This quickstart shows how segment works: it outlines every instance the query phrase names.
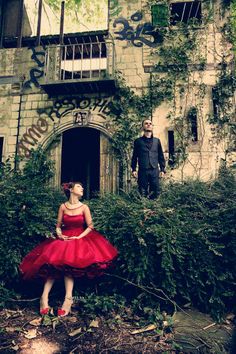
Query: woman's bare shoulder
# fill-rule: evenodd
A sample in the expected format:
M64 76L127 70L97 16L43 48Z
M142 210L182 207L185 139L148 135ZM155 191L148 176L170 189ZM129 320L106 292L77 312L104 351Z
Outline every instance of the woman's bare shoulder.
M83 203L83 210L85 211L90 210L89 206L87 204Z
M66 207L65 208L65 203L62 203L59 208L60 210L64 211Z

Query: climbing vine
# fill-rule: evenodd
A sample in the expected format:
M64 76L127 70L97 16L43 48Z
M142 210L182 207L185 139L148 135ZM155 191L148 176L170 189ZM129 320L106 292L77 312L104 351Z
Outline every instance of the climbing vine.
M118 88L114 97L112 104L113 106L111 112L117 113L112 116L115 131L113 135L112 143L118 158L119 158L124 167L129 163L129 158L131 153L132 145L134 140L138 135L141 129L141 123L144 118L150 117L151 111L151 107L150 98L148 93L143 94L141 97L137 95L126 85L125 81L120 74L117 74L116 80Z
M47 0L46 2L55 10L60 10L61 6L61 1L55 0ZM67 0L67 7L72 9L74 7L79 7L81 3L81 0Z
M167 118L169 119L171 127L175 132L175 149L176 153L175 160L175 166L182 164L188 158L188 147L192 141L187 116L186 106L188 107L187 101L193 100L190 96L193 90L196 96L200 97L203 86L201 80L197 82L193 80L192 72L194 68L200 71L204 70L205 64L204 50L199 52L198 49L204 33L201 33L201 40L198 33L198 37L195 32L196 20L187 25L183 23L178 24L172 28L167 29L165 35L165 40L161 46L156 49L155 53L158 59L154 69L158 72L154 75L153 84L154 107L158 107L164 101L169 101L172 108ZM198 107L198 112L200 117L202 107ZM161 73L163 76L160 80ZM163 99L160 101L160 96Z
M209 123L216 125L217 133L221 138L225 137L229 134L235 134L235 126L233 125L234 115L235 117L234 108L233 95L236 88L236 79L231 69L226 66L228 65L224 65L219 75L218 81L216 85L214 86L213 91L213 100L215 108L214 114L209 117Z
M215 134L218 140L225 139L226 143L226 153L228 153L235 150L236 146L234 137L236 132L235 119L235 104L234 97L236 86L236 79L233 52L235 55L236 41L236 0L222 0L222 4L225 14L228 10L228 21L222 26L221 31L223 39L228 50L228 52L222 54L222 59L217 81L212 90L213 110L213 114L209 116L208 122L215 126Z

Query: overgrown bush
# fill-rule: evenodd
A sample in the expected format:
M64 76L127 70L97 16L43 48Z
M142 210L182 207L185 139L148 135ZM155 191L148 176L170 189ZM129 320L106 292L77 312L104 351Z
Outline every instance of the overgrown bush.
M162 309L158 303L158 296L164 298L168 297L180 304L188 303L212 314L217 318L234 306L236 275L236 250L235 227L236 211L235 204L236 194L235 179L229 170L221 171L219 178L212 183L193 181L169 184L165 186L159 199L153 201L140 197L135 190L129 194L115 195L109 194L89 201L97 230L104 234L119 250L119 257L115 268L104 278L98 281L99 291L95 298L84 294L84 308L99 308L102 312L115 306L123 306L125 301L154 319ZM8 162L1 167L0 178L0 250L1 254L0 267L1 282L0 291L2 301L11 295L19 278L18 266L24 256L36 244L44 240L46 235L54 229L58 207L64 197L61 193L50 187L49 181L53 173L53 168L41 150L35 152L22 170L13 171ZM78 285L78 295L81 296L80 290Z
M232 307L235 300L236 268L236 248L235 229L236 211L235 204L236 194L235 179L229 171L222 171L218 179L213 184L196 181L188 181L184 183L175 183L167 185L158 200L152 201L139 197L135 192L128 195L107 195L91 202L97 229L109 237L119 250L119 264L116 268L117 274L136 284L163 290L167 296L181 303L189 303L212 314L217 318Z
M55 227L58 206L62 197L61 193L57 192L50 186L49 181L53 174L53 168L52 163L47 161L44 153L40 150L32 153L32 157L25 165L23 169L14 171L10 160L0 166L0 202L1 206L0 211L0 252L1 256L0 261L0 272L1 282L0 293L2 299L6 298L7 292L7 288L12 289L19 278L19 272L18 267L23 257L34 245L43 240Z

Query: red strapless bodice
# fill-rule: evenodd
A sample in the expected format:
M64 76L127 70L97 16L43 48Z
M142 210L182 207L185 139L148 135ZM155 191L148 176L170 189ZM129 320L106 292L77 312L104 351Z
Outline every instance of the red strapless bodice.
M62 229L62 233L67 236L77 236L83 232L86 227L85 223L85 219L83 214L73 215L64 214L63 217L63 221L62 219L63 224Z

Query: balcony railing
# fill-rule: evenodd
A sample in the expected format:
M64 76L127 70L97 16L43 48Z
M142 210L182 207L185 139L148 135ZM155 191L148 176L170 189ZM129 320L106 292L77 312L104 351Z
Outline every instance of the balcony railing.
M114 78L114 46L112 42L104 41L103 42L83 43L67 45L53 46L48 47L46 54L45 83L46 84L65 82L69 80L71 82L83 82L105 80Z

